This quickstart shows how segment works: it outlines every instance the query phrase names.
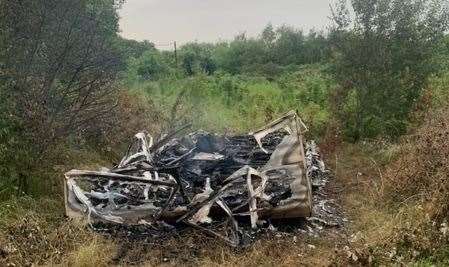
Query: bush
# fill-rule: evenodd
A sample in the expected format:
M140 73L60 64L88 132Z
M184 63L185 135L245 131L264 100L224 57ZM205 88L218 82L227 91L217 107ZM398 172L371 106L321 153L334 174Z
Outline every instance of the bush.
M440 220L446 218L449 208L449 141L449 109L445 108L438 111L432 112L428 116L425 123L412 135L404 139L401 144L402 150L398 159L392 164L387 173L387 177L390 177L389 189L389 193L392 199L396 202L401 202L407 199L412 198L422 201L428 213L432 218Z
M330 39L334 52L334 73L341 88L337 106L335 112L346 125L346 135L354 140L366 137L374 137L382 135L397 137L405 133L409 117L421 96L430 76L438 71L436 59L443 42L449 16L448 8L444 1L438 0L414 1L416 0L398 1L387 0L383 1L355 0L350 2L350 6L346 6L347 1L341 0L334 13L334 20L335 24L330 34Z
M49 169L49 164L42 166L51 150L59 143L73 138L91 128L109 124L115 110L116 88L115 84L118 72L122 66L117 45L118 20L117 9L120 1L100 1L38 0L27 0L23 1L0 1L0 108L0 175L3 193L15 191L20 194L32 192L31 179L35 170Z
M28 187L26 181L26 173L30 168L34 161L32 156L33 148L27 139L21 138L23 135L20 133L25 130L19 118L16 117L14 111L14 102L3 88L0 85L0 201L7 199L13 194L22 194L27 191Z
M160 53L160 52L154 49L155 50L149 50L143 53L140 57L136 58L130 58L128 63L127 76L127 82L129 83L152 80L153 81L157 80L161 78L167 77L174 73L174 72L168 64Z
M359 187L351 193L350 201L357 207L353 212L355 229L358 230L357 246L363 254L372 256L382 264L389 263L429 262L440 266L446 266L448 262L447 244L449 244L448 219L447 215L449 211L449 170L448 166L449 148L448 107L438 111L433 110L428 113L424 124L407 136L403 137L399 144L388 144L374 143L369 146L359 144L354 146L365 148L366 152L356 153L351 160L356 162L361 159L367 161L350 171L363 173L359 181ZM379 169L385 164L385 170Z

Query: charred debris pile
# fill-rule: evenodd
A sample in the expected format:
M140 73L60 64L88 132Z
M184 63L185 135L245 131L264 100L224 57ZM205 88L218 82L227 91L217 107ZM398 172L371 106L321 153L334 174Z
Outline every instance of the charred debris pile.
M85 219L92 225L96 224L132 226L139 225L145 227L155 235L168 229L172 232L180 228L191 227L199 229L210 235L222 239L232 246L240 246L244 238L250 236L260 228L269 225L267 221L289 218L307 218L312 222L322 223L324 219L319 219L314 213L325 207L315 189L323 185L328 177L313 140L304 144L303 134L307 129L295 112L290 112L261 129L247 135L233 136L221 136L200 131L178 137L183 129L170 133L155 143L147 133L138 133L120 163L111 169L103 168L99 171L72 170L65 174L65 199L66 213L69 217Z

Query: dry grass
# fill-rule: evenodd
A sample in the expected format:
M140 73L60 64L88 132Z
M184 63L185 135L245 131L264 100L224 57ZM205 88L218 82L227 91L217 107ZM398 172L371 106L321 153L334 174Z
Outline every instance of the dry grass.
M107 265L108 255L113 244L110 240L95 236L92 232L82 225L64 219L62 212L62 205L54 200L17 199L2 203L0 209L1 217L0 226L0 266L25 266L33 264L44 264L71 263L75 265L86 266L83 262L86 263L91 262L97 265L101 262Z
M255 242L252 246L242 249L233 249L215 239L207 237L198 232L183 233L178 237L174 237L167 240L151 241L145 241L105 238L91 231L86 227L62 218L54 219L51 223L44 215L29 211L3 222L0 232L1 247L0 266L24 266L33 264L44 265L60 264L74 266L104 266L114 264L124 265L133 264L148 266L298 266L328 266L337 261L339 256L335 253L336 244L340 243L338 236L330 236L315 238L296 233L284 234L280 236L268 235Z
M337 180L346 186L342 196L343 204L348 212L351 222L349 229L352 235L350 239L351 248L358 255L359 259L366 259L370 262L381 264L449 264L449 255L447 245L449 240L446 225L447 215L449 204L449 167L448 160L449 152L448 109L433 113L426 121L414 134L405 138L395 145L378 142L343 146L336 154L337 161Z
M19 199L3 204L0 208L2 215L0 223L0 266L52 265L57 264L76 266L102 266L114 264L124 265L135 264L149 266L295 266L328 266L339 261L336 249L341 243L341 236L337 233L329 232L318 238L299 233L267 234L258 240L250 247L239 249L234 249L213 238L208 237L197 231L189 231L181 232L179 236L163 240L131 240L127 238L107 238L93 232L84 226L68 220L64 218L62 213L63 207L58 201Z
M116 254L116 247L115 242L111 241L108 242L102 238L94 235L92 239L88 240L87 243L78 246L75 250L70 252L67 258L63 260L64 264L67 264L71 266L107 266L112 263L111 256Z
M121 263L127 264L131 263L135 264L139 264L143 263L147 266L157 266L161 265L180 266L295 266L299 265L308 266L328 266L335 261L336 257L335 250L335 246L339 240L328 238L312 238L304 236L290 234L279 236L265 236L247 248L235 249L228 246L215 239L209 238L200 233L195 232L191 233L179 237L166 240L158 245L152 244L135 243L131 245L126 245L126 250L122 256Z
M447 216L449 209L449 120L449 109L445 109L433 113L429 115L424 124L418 129L414 135L408 137L402 142L403 146L400 156L387 170L388 184L388 197L396 201L405 202L412 200L421 200L426 210L432 218L439 220L443 219Z

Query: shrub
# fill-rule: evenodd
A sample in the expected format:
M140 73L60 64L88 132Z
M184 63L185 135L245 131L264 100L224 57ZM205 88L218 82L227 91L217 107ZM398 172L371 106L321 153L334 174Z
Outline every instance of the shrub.
M428 213L432 218L440 220L446 218L449 208L449 132L449 109L446 108L429 114L424 124L413 135L406 137L402 143L402 151L398 158L387 171L387 176L390 180L388 193L395 202L401 202L406 200L412 198L422 201Z
M143 53L140 57L136 58L130 58L128 64L127 75L127 79L128 83L151 80L154 81L164 77L168 77L173 71L165 60L160 53L160 52L154 49L155 50L149 50Z
M423 92L429 77L438 70L435 58L441 46L448 23L448 6L442 0L434 0L417 1L413 0L399 1L390 0L380 1L360 0L350 1L350 7L346 6L347 1L341 0L334 13L334 19L335 24L330 33L330 40L334 51L333 58L335 76L341 87L339 99L335 112L346 125L346 133L348 137L354 140L365 137L375 137L381 135L397 137L405 133L409 116Z
M119 1L26 0L24 1L0 1L0 8L0 114L1 134L0 177L5 188L14 188L18 192L28 192L30 188L29 181L33 169L42 169L40 165L45 159L46 153L59 142L74 136L73 132L81 133L94 125L111 123L109 119L114 113L116 96L115 82L121 63L115 40L118 32L118 16L116 12Z

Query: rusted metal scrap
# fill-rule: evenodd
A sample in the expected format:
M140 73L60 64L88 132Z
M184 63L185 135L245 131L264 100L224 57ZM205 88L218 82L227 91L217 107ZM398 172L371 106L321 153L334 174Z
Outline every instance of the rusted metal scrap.
M99 171L71 170L65 174L65 200L66 214L73 218L86 218L89 223L102 222L129 225L145 225L154 229L162 226L170 225L175 228L180 225L198 228L235 246L241 244L241 237L245 229L255 229L266 219L310 217L312 212L312 186L310 177L319 169L324 167L318 156L314 143L308 144L306 156L303 133L308 129L294 111L290 112L261 129L247 135L235 136L222 136L199 131L178 138L179 131L171 133L157 142L144 132L135 135L135 141L130 145L126 154L120 162L111 169L103 168ZM245 221L248 228L242 227Z

